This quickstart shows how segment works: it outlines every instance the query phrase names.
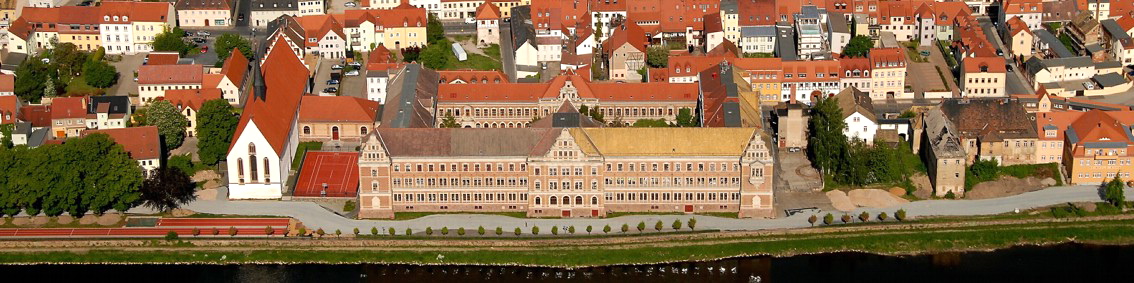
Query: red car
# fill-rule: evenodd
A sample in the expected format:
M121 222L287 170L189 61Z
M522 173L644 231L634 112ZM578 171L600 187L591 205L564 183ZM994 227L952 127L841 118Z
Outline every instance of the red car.
M200 53L207 53L209 49L209 47L208 46L204 46L200 48Z

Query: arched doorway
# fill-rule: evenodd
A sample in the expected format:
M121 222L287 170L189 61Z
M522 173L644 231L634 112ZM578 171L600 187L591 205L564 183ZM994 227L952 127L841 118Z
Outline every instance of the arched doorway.
M339 140L339 127L335 126L333 126L332 129L332 140Z

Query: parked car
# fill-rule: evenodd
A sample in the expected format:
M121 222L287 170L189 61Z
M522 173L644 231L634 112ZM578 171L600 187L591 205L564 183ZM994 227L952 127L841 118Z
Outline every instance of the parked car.
M184 37L194 36L193 35L193 33L189 32L190 31L185 31L184 34L183 38Z
M206 40L203 38L197 37L192 39L192 41L195 43L202 44L206 42Z
M348 63L347 65L352 66L358 68L362 67L361 66L361 63L357 62L350 62L352 63Z
M210 33L206 31L198 31L196 34L199 36L210 36Z
M350 71L345 73L346 76L358 76L360 74L358 70L352 70Z
M245 19L245 15L243 13L239 13L241 14L238 14L238 21L243 21Z
M345 5L343 6L348 7L355 7L358 5L354 2L347 2L343 4Z
M203 54L208 52L209 48L208 46L202 46L200 49L200 53L202 53Z
M334 87L328 87L323 90L324 93L337 93L338 91L338 89Z
M336 64L331 67L332 70L339 70L343 69L343 66L338 64Z
M466 17L468 18L465 18L465 23L468 24L472 24L476 23L476 22L475 18L470 17Z
M327 81L327 84L332 85L336 85L340 83L340 81L335 79L332 79Z

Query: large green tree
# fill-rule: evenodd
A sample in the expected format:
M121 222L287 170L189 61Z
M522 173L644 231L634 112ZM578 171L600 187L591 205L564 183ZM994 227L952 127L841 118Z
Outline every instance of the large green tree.
M75 44L67 42L55 44L53 49L49 50L49 55L53 62L57 67L61 75L66 75L68 78L80 75L85 65L84 64L88 59L89 54L78 49Z
M167 149L171 150L180 147L185 137L185 129L188 125L188 119L183 116L169 101L163 100L159 100L149 104L145 118L146 120L145 124L157 126L160 135Z
M154 51L165 51L178 52L182 55L185 55L192 47L183 39L184 31L177 27L174 27L159 34L154 37L152 44Z
M843 48L843 55L851 57L864 57L868 55L870 49L874 47L874 44L870 37L866 36L859 35L851 38L847 45Z
M445 39L445 35L444 28L441 22L434 13L428 13L427 34L427 40L430 45L441 41Z
M837 98L820 98L812 108L809 129L810 136L808 147L808 153L814 166L826 173L836 172L847 161L848 147L847 139L843 131L846 126L841 109L838 105Z
M676 122L678 126L683 127L697 127L699 122L698 119L696 119L692 109L688 108L682 108L678 111L678 115L676 117Z
M663 68L668 66L668 59L670 54L668 49L664 46L652 46L647 49L647 66L654 68Z
M46 81L52 78L57 71L54 66L43 62L44 57L37 56L27 59L18 66L15 72L15 94L23 101L31 103L39 103L44 93L44 86Z
M222 99L208 100L203 104L196 117L196 131L198 139L198 152L200 159L204 164L213 165L224 159L239 121L238 117L234 115L234 109L226 100Z
M243 56L250 56L252 53L251 43L249 40L242 37L237 34L231 33L226 33L217 37L214 45L218 58L218 62L222 62L228 58L231 54L233 49L239 49Z
M83 77L86 81L88 85L99 88L107 88L115 84L118 78L118 73L115 67L102 60L90 60L85 63L83 69Z
M456 122L455 117L450 113L446 113L446 115L444 116L440 125L440 128L460 128L461 126L460 124Z
M447 45L436 44L426 47L420 54L420 60L423 65L431 69L442 69L447 67L449 63L450 49Z
M196 199L195 194L196 185L186 173L177 168L169 167L157 169L151 176L144 181L141 187L140 201L142 205L155 210L165 212L179 207Z
M1120 174L1116 174L1114 178L1105 184L1104 191L1104 197L1107 202L1119 208L1124 208L1126 204L1124 194L1124 185L1122 181L1119 177Z
M134 206L138 199L138 190L142 180L140 168L121 146L115 143L106 134L93 134L85 137L70 139L64 145L47 145L31 149L26 147L0 148L0 214L13 215L23 211L31 215L45 214L53 216L66 212L79 217L89 211L100 213L110 209L124 211Z

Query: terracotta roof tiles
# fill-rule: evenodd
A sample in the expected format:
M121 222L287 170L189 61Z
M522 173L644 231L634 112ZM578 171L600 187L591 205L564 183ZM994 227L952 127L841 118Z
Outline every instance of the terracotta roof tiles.
M86 136L98 133L106 134L126 151L132 159L137 160L157 159L161 157L161 143L157 128L156 126L145 126L141 127L133 127L116 129L98 130L85 130L81 135Z

